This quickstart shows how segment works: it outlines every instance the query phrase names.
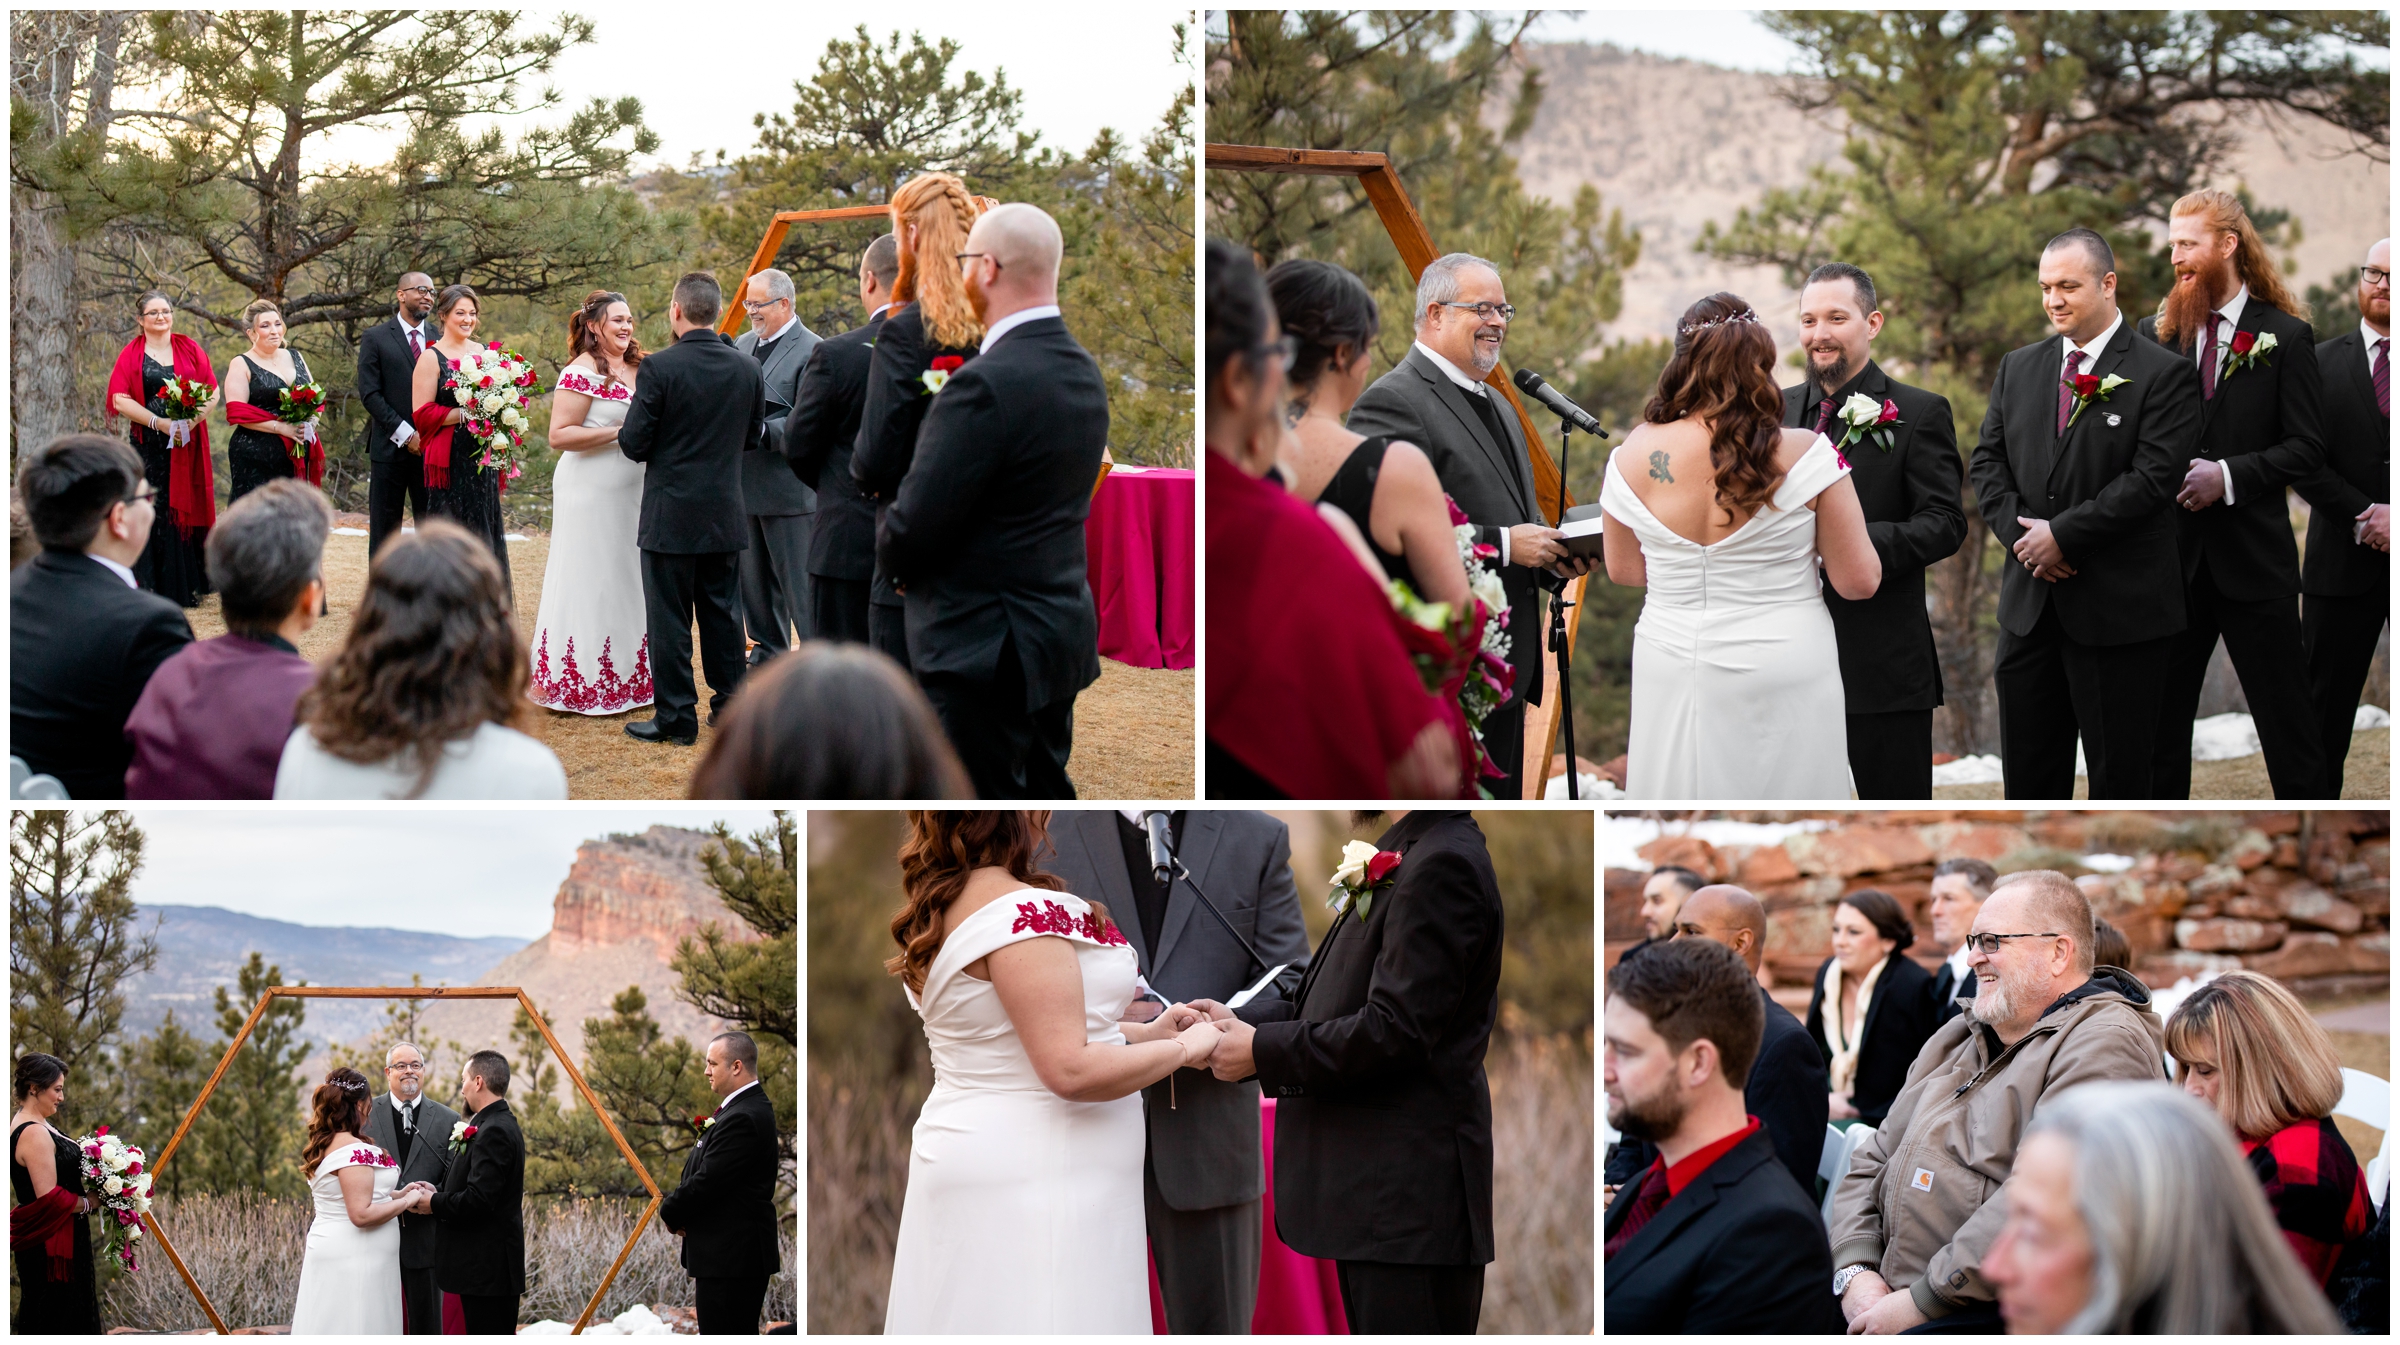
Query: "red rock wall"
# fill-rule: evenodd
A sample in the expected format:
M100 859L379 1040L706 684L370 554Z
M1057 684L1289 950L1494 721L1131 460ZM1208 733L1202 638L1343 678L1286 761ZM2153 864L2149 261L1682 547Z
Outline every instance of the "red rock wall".
M706 834L658 825L637 837L617 837L585 842L555 897L550 951L560 956L631 942L652 944L661 958L671 956L679 939L713 920L735 935L749 937L749 927L733 916L703 877L697 856Z

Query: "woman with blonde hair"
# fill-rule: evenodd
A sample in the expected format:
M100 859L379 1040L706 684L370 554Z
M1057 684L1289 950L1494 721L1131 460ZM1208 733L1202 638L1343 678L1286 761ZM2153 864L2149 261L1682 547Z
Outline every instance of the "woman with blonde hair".
M875 501L878 524L913 461L917 434L932 400L950 373L978 353L984 327L969 298L959 259L976 218L991 202L971 194L960 177L928 171L908 180L894 193L890 206L900 264L891 307L874 342L858 438L851 460L851 473L863 492ZM869 611L869 642L910 669L900 597L879 562L874 578Z
M2343 1093L2342 1068L2329 1036L2291 992L2270 977L2251 971L2233 971L2202 984L2179 1004L2165 1025L2165 1046L2177 1064L2177 1082L2186 1092L2210 1104L2229 1127L2294 1252L2319 1285L2329 1284L2344 1247L2365 1235L2376 1217L2357 1159L2329 1115Z

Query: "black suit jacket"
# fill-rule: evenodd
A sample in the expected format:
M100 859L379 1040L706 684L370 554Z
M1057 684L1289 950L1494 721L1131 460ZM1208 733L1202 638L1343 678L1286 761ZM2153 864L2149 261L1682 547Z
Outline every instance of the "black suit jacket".
M780 1269L774 1199L778 1162L776 1119L762 1085L748 1088L721 1104L715 1119L687 1155L679 1185L663 1197L660 1222L683 1233L680 1262L694 1278L770 1277Z
M853 479L850 464L864 406L866 383L882 316L878 315L860 328L820 341L802 374L791 413L786 417L782 450L794 473L817 493L816 521L810 538L809 573L833 579L864 583L873 577L876 507Z
M1873 597L1853 602L1825 587L1825 598L1834 623L1847 710L1855 714L1927 710L1944 704L1942 677L1924 597L1924 569L1956 553L1967 534L1962 492L1963 471L1950 407L1945 397L1890 379L1873 360L1833 398L1837 408L1853 394L1895 403L1901 415L1888 453L1867 436L1845 449L1871 540L1882 562L1882 581ZM1784 390L1784 425L1813 429L1824 394L1811 382ZM1827 431L1838 444L1845 430L1838 417Z
M1804 1192L1814 1192L1828 1126L1824 1053L1801 1022L1761 987L1765 1018L1760 1046L1744 1085L1746 1111L1760 1118L1779 1159ZM1634 1179L1658 1157L1658 1150L1647 1141L1625 1137L1611 1150L1604 1170L1607 1184L1624 1184Z
M2177 633L2186 625L2174 499L2199 441L2197 368L2151 341L2137 339L2132 321L2123 321L2087 374L2129 378L2104 401L2094 398L2062 436L2056 428L2064 339L2056 334L2003 357L1969 472L1981 514L2005 548L2025 534L2018 517L2046 519L2074 576L2054 583L2036 578L2012 557L2005 562L1998 616L2004 629L2021 636L2031 633L2047 605L2054 605L2066 636L2089 647L2129 644Z
M742 490L742 455L764 445L764 384L756 361L710 329L696 328L644 361L617 444L628 459L646 464L637 538L640 549L673 554L740 552L747 546L746 508Z
M11 575L11 754L23 758L35 773L56 776L75 800L125 798L125 776L134 749L123 733L125 723L157 666L194 639L187 619L174 601L130 586L102 564L79 552L43 551Z
M2214 399L2199 402L2200 436L2195 456L2230 463L2234 497L2195 512L2177 507L2179 550L2186 582L2195 577L2205 556L2217 591L2240 602L2290 598L2300 591L2300 573L2284 489L2320 472L2325 462L2320 417L2322 385L2313 333L2308 324L2251 294L2246 301L2234 331L2273 334L2279 345L2261 361L2220 377ZM2164 347L2195 369L2195 400L2199 393L2190 332L2177 347ZM2154 315L2137 324L2141 337L2156 343Z
M429 1211L439 1226L435 1255L436 1283L443 1291L465 1295L499 1296L522 1295L526 1284L522 1210L526 1153L521 1129L505 1099L497 1099L469 1120L479 1130L462 1153L452 1156L440 1190L433 1197Z
M1314 1257L1437 1265L1482 1265L1493 1260L1491 1111L1483 1061L1496 1012L1504 926L1503 908L1483 835L1466 812L1416 810L1400 820L1376 844L1405 856L1393 882L1375 895L1365 920L1346 908L1327 933L1294 1000L1248 1005L1235 1012L1258 1028L1252 1047L1261 1089L1278 1100L1274 1176L1276 1228L1286 1245Z
M1477 529L1477 542L1499 547L1504 533L1513 525L1546 522L1535 498L1528 448L1512 405L1495 389L1485 386L1506 438L1497 444L1468 394L1413 346L1407 358L1364 391L1348 415L1347 428L1364 436L1393 435L1425 451L1441 484ZM1540 703L1543 637L1536 568L1510 563L1499 570L1510 605L1511 660L1516 670L1515 690L1529 703Z
M1832 1286L1832 1253L1819 1210L1783 1168L1763 1130L1743 1139L1670 1200L1604 1265L1604 1317L1609 1333L1839 1335L1846 1329ZM1634 1202L1630 1188L1619 1192L1605 1218L1603 1243L1625 1223Z
M390 438L399 426L409 422L415 357L411 355L405 329L398 315L370 327L361 337L356 370L356 384L359 397L368 414L368 449L373 462L385 462L406 451ZM430 346L440 335L429 319L418 328L425 344Z
M1932 972L1928 988L1929 999L1934 1011L1933 1022L1936 1028L1964 1011L1956 998L1962 986L1961 978L1955 976L1949 963L1946 961ZM1963 979L1963 984L1971 986L1974 978L1970 975ZM1967 997L1974 998L1971 992Z
M1851 1095L1852 1104L1867 1123L1880 1125L1905 1082L1911 1065L1940 1022L1934 1011L1931 986L1933 976L1902 951L1893 951L1879 976L1862 1027L1862 1040ZM1818 969L1805 1019L1806 1027L1822 1058L1829 1062L1832 1055L1823 1026L1825 966L1833 960L1829 958ZM1820 1092L1829 1091L1829 1077L1820 1075L1827 1085Z
M858 433L849 465L854 481L864 494L875 501L877 529L916 457L920 428L934 401L920 380L935 358L952 355L968 361L978 357L976 348L932 347L918 305L913 302L890 309L872 343L872 351ZM870 601L883 606L904 606L892 577L878 553Z
M2295 487L2312 506L2302 577L2302 592L2320 596L2363 596L2388 590L2391 556L2353 540L2353 522L2370 504L2390 502L2390 423L2388 414L2376 407L2366 340L2355 329L2316 347L2322 386L2321 424L2326 464Z
M1098 366L1054 316L1016 326L956 372L924 416L914 444L914 459L879 527L877 572L905 586L906 630L914 672L994 679L1004 643L1012 637L1026 684L1026 709L1038 709L1079 691L1099 676L1096 611L1087 577L1085 525L1108 434L1107 389Z

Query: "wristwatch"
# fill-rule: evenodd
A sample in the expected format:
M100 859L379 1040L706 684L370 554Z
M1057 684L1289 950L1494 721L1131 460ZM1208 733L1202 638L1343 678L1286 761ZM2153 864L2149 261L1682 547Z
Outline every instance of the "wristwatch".
M1833 1282L1833 1293L1838 1298L1844 1295L1850 1283L1860 1274L1870 1268L1866 1263L1860 1263L1844 1267L1836 1272Z

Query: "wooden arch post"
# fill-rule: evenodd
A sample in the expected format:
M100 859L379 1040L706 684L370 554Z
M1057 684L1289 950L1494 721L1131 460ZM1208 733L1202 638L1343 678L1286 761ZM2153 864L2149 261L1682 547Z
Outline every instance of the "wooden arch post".
M651 1196L637 1224L570 1332L579 1335L596 1311L632 1249L663 1202L663 1194L526 993L518 987L343 987L271 986L263 994L164 1149L148 1167L152 1173L164 1169L268 1007L276 998L445 999L514 999L522 1006L581 1096L599 1119ZM232 1333L174 1249L154 1215L145 1215L143 1220L220 1335Z
M1210 143L1205 148L1205 168L1211 172L1261 172L1357 178L1413 280L1441 255L1386 155L1380 152L1328 151ZM1526 716L1523 783L1524 797L1539 799L1546 784L1552 751L1559 734L1563 698L1558 692L1557 657L1545 647L1541 652L1549 697L1542 716ZM1513 408L1524 434L1532 468L1537 506L1548 523L1557 527L1562 490L1559 465L1549 455L1542 434L1499 365L1483 378ZM1566 596L1574 604L1566 626L1571 649L1579 629L1586 578L1572 580Z
M740 304L749 278L770 267L780 250L792 224L873 218L890 219L889 205L867 205L815 210L785 211L775 213L744 274L743 280L721 314L718 332L731 336L745 319Z

